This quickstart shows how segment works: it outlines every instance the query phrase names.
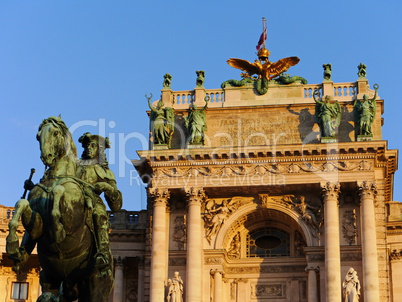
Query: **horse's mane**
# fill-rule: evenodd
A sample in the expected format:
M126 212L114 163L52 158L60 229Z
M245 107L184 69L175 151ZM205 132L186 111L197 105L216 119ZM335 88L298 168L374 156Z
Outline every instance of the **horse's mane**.
M38 136L43 126L47 124L51 124L57 128L60 129L64 138L66 155L71 159L75 161L76 161L77 156L77 152L75 144L72 138L71 132L70 132L68 128L64 122L60 117L55 117L53 116L43 120L39 127L38 132Z

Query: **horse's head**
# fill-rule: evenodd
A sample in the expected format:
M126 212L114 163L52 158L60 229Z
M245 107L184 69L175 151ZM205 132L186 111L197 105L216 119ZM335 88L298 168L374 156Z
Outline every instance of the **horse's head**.
M40 143L41 157L42 162L47 166L51 167L55 167L60 158L64 157L68 157L75 162L77 156L76 148L74 143L70 132L68 128L65 124L60 117L50 117L44 120L39 127L37 135L37 139Z

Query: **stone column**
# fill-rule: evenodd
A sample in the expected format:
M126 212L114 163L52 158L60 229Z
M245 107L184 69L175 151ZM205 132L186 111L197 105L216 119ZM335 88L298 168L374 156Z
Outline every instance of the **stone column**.
M120 256L115 260L114 266L115 264L115 278L113 296L113 302L123 302L124 292L124 270L123 261Z
M333 183L327 182L325 183L321 183L323 193L324 205L324 215L325 237L325 263L326 291L326 302L341 302L341 277L340 254L340 245L339 222L339 212L338 197L340 190L340 183Z
M168 189L162 188L148 188L149 196L153 198L152 236L151 257L150 288L150 302L155 302L164 301L165 291L165 281L167 269L166 257L167 257L166 226L166 210L167 202L170 196Z
M374 182L363 181L357 183L360 193L361 208L362 240L363 285L362 286L364 293L365 302L379 302L379 288L377 244L376 235L375 214L374 201L376 193L376 187Z
M305 269L307 273L308 271L308 286L307 290L308 298L308 302L318 302L318 295L317 278L317 274L319 270L319 267L315 266L309 266Z
M202 270L203 248L202 244L203 232L201 214L201 203L205 196L204 191L200 188L190 188L185 190L186 192L188 203L187 228L187 261L185 290L186 296L186 302L198 302L202 301Z
M222 300L223 291L222 293L223 282L222 275L223 275L222 271L215 269L216 270L211 270L211 274L213 275L214 279L214 285L213 302L218 302Z
M145 271L145 258L143 257L139 257L138 262L138 286L137 290L138 294L138 302L144 302L144 289Z

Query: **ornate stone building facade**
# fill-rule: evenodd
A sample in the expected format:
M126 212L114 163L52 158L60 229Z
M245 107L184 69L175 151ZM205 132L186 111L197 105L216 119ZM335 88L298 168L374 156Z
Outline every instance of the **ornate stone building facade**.
M285 85L275 81L269 82L266 93L257 93L251 82L238 87L227 85L223 89L208 90L203 87L204 73L197 73L197 88L187 91L171 91L171 78L166 76L161 100L150 104L152 121L149 150L137 151L141 159L132 162L147 185L148 208L140 212L121 211L110 215L111 228L110 239L115 261L115 289L108 301L168 301L174 276L177 271L184 282L175 297L182 295L186 302L278 301L343 302L343 282L351 267L356 271L360 281L360 301L396 302L402 298L402 205L392 200L393 176L397 168L397 150L389 150L382 136L382 117L384 101L370 87L367 79L360 75L356 82L334 84L328 74L320 84L305 84L300 81ZM33 257L23 276L15 276L4 248L8 222L12 216L12 208L0 207L0 246L1 250L0 301L14 301L11 296L16 287L23 289L29 284L27 301L35 301L39 291L37 260ZM376 101L370 112L373 120L364 133L357 102L371 101ZM336 135L323 136L322 128L330 125ZM327 112L319 111L332 103L337 106ZM337 121L329 113L336 111Z
M336 302L343 301L348 281L346 274L356 272L360 282L360 301L397 301L402 299L402 292L398 284L402 239L398 232L402 225L400 204L392 200L393 175L397 167L397 150L388 150L386 141L382 140L382 117L384 101L377 95L378 85L371 90L367 79L360 74L356 83L333 83L330 74L326 74L321 84L305 84L300 81L286 85L270 80L266 92L258 93L251 82L239 87L228 85L222 89L207 90L199 86L190 91L172 91L169 86L163 89L159 110L163 104L174 109L175 124L170 143L155 142L151 114L151 150L138 151L141 159L133 162L143 179L148 183L149 207L149 237L146 243L152 253L145 255L145 281L144 301L164 301L169 277L178 271L184 280L184 301L307 301ZM200 128L202 140L194 144L192 136L191 114L201 108L205 111L206 127Z

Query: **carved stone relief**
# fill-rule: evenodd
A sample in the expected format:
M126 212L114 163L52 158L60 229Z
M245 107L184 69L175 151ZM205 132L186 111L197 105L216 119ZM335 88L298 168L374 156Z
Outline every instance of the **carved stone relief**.
M295 256L298 257L303 257L305 256L304 247L307 246L306 242L302 235L299 231L296 230L294 234Z
M322 205L321 201L313 195L306 196L300 195L298 198L294 195L270 196L267 194L260 194L259 196L262 208L270 208L272 204L281 204L287 208L292 209L300 215L301 217L307 224L310 227L312 235L317 238L319 237L321 228L323 222L323 218Z
M206 200L204 211L205 236L208 242L211 242L212 237L216 235L221 227L233 212L237 210L241 206L254 201L254 197L233 197L231 198L222 198L210 199Z
M241 255L241 240L240 233L237 233L233 238L231 242L230 246L227 252L227 255L229 259L239 259Z
M285 298L286 296L286 284L284 283L268 283L264 284L254 283L255 284L251 284L251 297L254 299L266 299L281 298Z
M402 258L402 250L398 251L395 249L392 252L391 251L389 256L390 260L401 260Z
M356 209L352 209L354 210L349 210L345 211L343 216L342 219L342 228L343 236L346 241L349 245L353 245L357 244L357 234L358 236L357 222Z
M209 163L204 166L177 168L179 167L170 167L168 168L158 167L154 169L154 177L158 178L173 177L192 177L205 176L214 177L218 176L255 175L278 174L297 173L314 173L340 171L366 171L372 169L372 162L367 160L361 160L359 161L327 161L322 163L310 162L277 164L279 163L265 164L231 165L213 167L215 166L207 166Z
M186 232L186 225L185 216L177 216L174 221L174 228L172 237L174 242L176 242L178 251L179 250L184 250L186 241L187 239Z

